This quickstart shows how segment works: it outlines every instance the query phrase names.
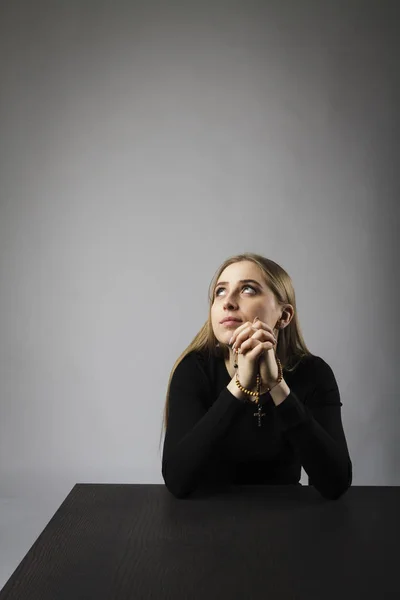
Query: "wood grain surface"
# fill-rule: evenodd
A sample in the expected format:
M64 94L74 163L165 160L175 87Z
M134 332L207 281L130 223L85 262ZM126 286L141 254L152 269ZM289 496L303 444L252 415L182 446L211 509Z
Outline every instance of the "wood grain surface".
M212 599L334 600L400 597L397 574L399 526L400 487L352 487L337 501L324 500L312 486L263 486L233 487L226 490L200 494L183 500L174 499L163 485L115 484L76 484L1 591L0 600L27 600Z

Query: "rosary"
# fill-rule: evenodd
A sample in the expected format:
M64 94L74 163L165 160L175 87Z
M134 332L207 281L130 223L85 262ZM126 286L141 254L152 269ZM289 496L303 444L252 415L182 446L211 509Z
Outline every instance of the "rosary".
M266 412L262 412L262 405L260 404L258 404L258 408L257 412L253 414L253 416L258 418L258 427L262 427L260 426L262 425L261 418L265 416ZM234 360L234 368L237 368L238 366L235 359Z
M251 396L255 396L257 398L253 401L258 404L258 409L256 413L252 413L254 417L257 417L258 421L258 427L262 426L261 418L267 414L264 412L262 412L262 406L259 402L261 393L261 380L260 373L257 374L257 392L253 392L244 388L240 383L238 379L238 375L236 372L236 384L242 391ZM278 385L282 380L283 376L282 367L281 363L279 359L276 355L276 352L274 348L277 363L278 367L278 377L277 381L275 385ZM234 352L234 368L237 369L238 365L236 360L235 353L238 353L238 348L232 352ZM280 321L278 320L276 326L279 330L280 326ZM268 387L267 392L269 392L272 388ZM255 320L258 318L256 316Z
M260 403L258 406L258 410L257 412L253 414L253 416L258 418L258 427L261 427L262 423L261 422L261 417L264 417L265 415L265 413L262 413L262 406Z

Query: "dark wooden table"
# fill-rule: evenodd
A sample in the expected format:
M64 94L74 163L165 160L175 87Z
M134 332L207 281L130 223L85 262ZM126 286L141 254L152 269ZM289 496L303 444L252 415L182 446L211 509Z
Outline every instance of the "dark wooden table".
M310 600L383 599L400 597L399 569L400 505L400 487L353 487L337 501L324 500L312 486L260 486L236 487L209 495L205 494L182 500L174 499L163 485L76 484L0 592L0 600L56 600L183 599Z

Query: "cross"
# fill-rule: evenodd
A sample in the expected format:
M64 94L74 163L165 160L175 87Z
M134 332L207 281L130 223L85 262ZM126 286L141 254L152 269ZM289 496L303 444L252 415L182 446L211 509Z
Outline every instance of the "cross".
M258 406L258 411L252 415L258 417L258 427L261 427L261 417L264 417L265 415L265 413L262 413L262 406L260 403Z

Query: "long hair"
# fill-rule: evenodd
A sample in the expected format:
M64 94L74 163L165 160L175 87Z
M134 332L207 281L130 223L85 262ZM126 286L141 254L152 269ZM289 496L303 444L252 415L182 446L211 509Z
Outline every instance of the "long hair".
M274 261L254 253L243 253L229 258L219 267L209 286L209 308L207 320L192 341L177 359L173 367L169 378L163 418L163 431L167 429L170 385L175 370L179 364L190 352L207 350L210 355L228 358L229 354L229 347L225 344L219 344L213 332L211 320L211 308L213 303L216 284L221 274L226 267L233 263L244 261L252 261L259 266L266 283L273 293L279 306L289 303L293 306L294 314L289 324L279 333L276 354L286 371L293 371L303 356L311 355L304 341L297 313L295 293L291 278L285 270Z

